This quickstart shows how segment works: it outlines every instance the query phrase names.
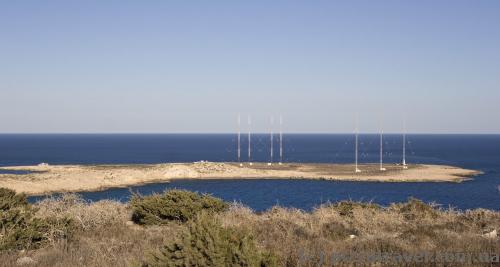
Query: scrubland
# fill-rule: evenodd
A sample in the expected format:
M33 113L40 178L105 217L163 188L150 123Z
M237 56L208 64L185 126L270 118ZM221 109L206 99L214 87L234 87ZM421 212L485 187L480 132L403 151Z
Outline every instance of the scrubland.
M27 204L25 196L6 189L0 189L0 265L7 266L316 266L355 266L363 265L384 266L388 265L425 266L430 264L412 259L385 262L371 259L336 258L331 255L413 255L423 252L435 255L446 252L494 255L500 253L500 242L496 232L500 227L500 212L481 209L460 211L449 208L444 209L414 199L384 207L375 204L349 201L325 204L309 212L276 206L264 212L257 213L239 203L227 203L214 197L181 190L174 190L151 196L135 196L127 203L104 201L88 203L74 194L67 194L57 198L49 198L35 204ZM454 258L454 262L440 262L431 264L435 266L491 266L474 260L461 262Z

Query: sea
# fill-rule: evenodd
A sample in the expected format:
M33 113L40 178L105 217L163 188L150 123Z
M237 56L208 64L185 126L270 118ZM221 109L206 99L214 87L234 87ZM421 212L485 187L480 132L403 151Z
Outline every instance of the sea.
M78 192L85 200L92 201L107 199L127 202L133 191L145 195L162 192L169 189L184 189L210 194L230 202L238 202L259 212L277 205L309 211L323 204L344 200L372 202L385 206L395 202L402 202L412 197L437 205L445 209L452 208L462 210L481 208L500 210L500 135L450 135L408 134L406 138L406 159L408 163L444 164L482 171L482 174L462 183L438 182L402 183L394 182L365 182L302 180L176 180L169 182L110 189L94 192ZM0 134L0 166L12 166L33 165L41 163L55 164L152 164L156 163L208 161L217 162L237 161L237 134ZM284 134L282 159L279 152L279 139L276 134L273 144L274 158L270 157L270 134L253 134L251 141L251 162L272 162L337 163L354 163L354 136L350 134ZM359 138L359 163L379 163L380 136L376 134L361 134ZM403 137L398 134L385 134L383 141L383 156L385 164L400 164L403 156ZM248 162L248 148L247 135L241 137L241 161ZM28 199L34 203L47 196L39 196ZM23 174L26 172L18 171L13 174Z

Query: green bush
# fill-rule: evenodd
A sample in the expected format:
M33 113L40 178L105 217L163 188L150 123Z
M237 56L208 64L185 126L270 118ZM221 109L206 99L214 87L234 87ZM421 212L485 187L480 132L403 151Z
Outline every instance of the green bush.
M183 232L181 236L176 239L171 241L158 251L150 255L149 259L145 262L144 266L277 266L277 260L272 254L261 252L257 247L252 236L244 232L233 229L227 229L221 226L217 219L209 214L202 212L197 215L195 219L189 222L187 231Z
M172 190L164 192L163 194L155 194L144 197L136 195L133 196L130 203L133 210L132 219L135 223L146 225L161 225L173 220L183 222L185 222L193 218L198 213L201 211L212 212L220 212L225 210L228 208L228 204L217 198L207 195L202 195L193 192L182 190Z
M0 188L0 210L3 211L9 210L13 208L21 207L25 207L28 206L28 202L25 195L23 194L16 194L16 192L12 190L4 188Z
M13 191L8 189L0 188L0 250L25 249L33 249L38 248L52 240L69 237L72 231L72 224L71 220L65 218L59 219L47 219L35 218L34 215L36 210L28 203L25 195L21 194L17 194Z

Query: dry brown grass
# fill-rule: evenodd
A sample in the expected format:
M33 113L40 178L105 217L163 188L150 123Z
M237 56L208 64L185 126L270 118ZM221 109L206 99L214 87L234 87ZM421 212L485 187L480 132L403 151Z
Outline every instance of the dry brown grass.
M68 217L74 221L77 228L73 239L56 242L39 250L0 253L0 266L15 266L18 259L22 257L30 257L36 262L36 266L124 266L139 265L147 254L154 248L160 247L168 237L173 235L182 225L174 223L160 227L142 227L132 224L130 220L131 212L127 204L111 201L103 201L88 203L75 194L66 194L59 198L51 198L43 200L35 205L38 209L36 216L41 218L62 217Z
M440 210L412 199L409 203L397 204L384 208L358 203L344 203L319 207L311 212L279 207L275 207L263 213L256 213L241 204L233 203L227 211L216 215L223 226L251 232L260 247L271 251L278 257L280 266L314 266L321 262L325 266L331 265L327 257L321 260L321 256L327 256L334 252L367 252L371 253L382 252L402 253L407 252L468 252L472 253L487 252L500 253L500 242L498 238L486 238L481 235L495 229L500 231L500 212L480 209L462 212L451 209ZM160 226L150 226L146 227L135 225L130 222L130 209L128 205L110 201L91 203L85 203L73 195L67 195L60 199L53 199L42 201L36 205L39 209L37 216L68 216L81 224L73 240L60 242L38 250L23 252L0 253L0 266L15 266L17 259L24 256L30 257L40 266L138 266L148 254L161 248L164 243L186 230L186 224L175 222ZM467 266L471 264L453 264L449 266Z
M275 252L281 260L281 265L294 266L300 265L300 257L306 256L307 260L302 264L313 265L318 263L321 256L327 256L334 252L347 254L354 251L372 253L415 253L424 251L431 252L468 252L472 253L489 252L500 253L500 243L498 239L486 239L481 234L500 228L500 213L481 209L462 213L455 210L439 210L415 200L411 200L407 203L394 205L388 208L374 208L369 205L352 205L351 213L346 214L345 209L331 205L318 208L311 213L306 213L299 210L276 207L260 215L251 214L246 208L237 207L222 215L227 226L240 227L252 229L261 245ZM323 259L323 264L328 265L328 259Z
M100 227L115 226L125 223L130 217L130 213L126 205L115 201L106 200L95 202L90 204L84 201L76 194L64 194L60 197L56 198L47 198L37 203L38 210L36 216L41 218L48 217L70 217L82 230L86 231Z

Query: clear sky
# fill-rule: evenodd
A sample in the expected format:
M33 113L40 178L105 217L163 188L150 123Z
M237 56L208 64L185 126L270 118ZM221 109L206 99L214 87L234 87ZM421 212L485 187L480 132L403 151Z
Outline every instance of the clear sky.
M381 123L386 132L399 132L406 117L408 131L418 133L500 133L500 1L429 1L350 1L0 1L0 132L111 132L235 132L237 113L246 120L246 114L252 114L253 130L263 132L269 128L269 116L283 114L286 132L352 132L357 113L361 132L377 132Z

